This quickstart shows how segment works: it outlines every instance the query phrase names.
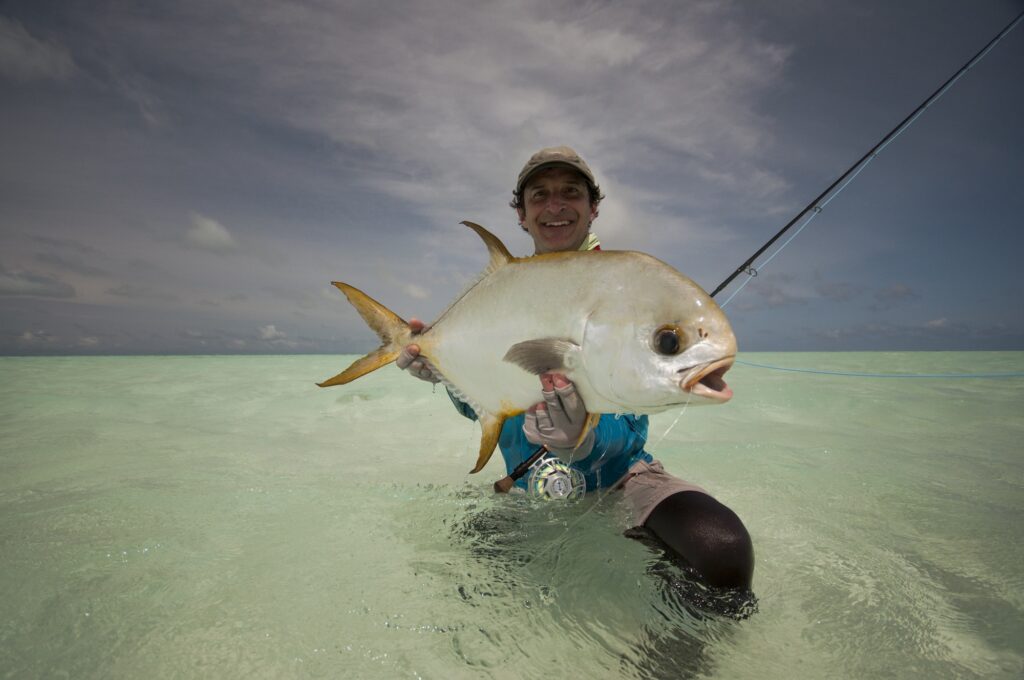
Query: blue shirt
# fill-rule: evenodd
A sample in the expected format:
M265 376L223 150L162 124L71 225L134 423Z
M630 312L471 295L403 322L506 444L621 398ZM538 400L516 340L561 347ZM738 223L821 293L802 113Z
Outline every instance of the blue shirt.
M653 457L643 449L648 433L648 416L602 414L595 430L594 446L587 458L572 462L572 467L580 471L585 477L588 491L613 485L625 475L632 464L638 461L652 462ZM505 421L500 434L498 443L504 459L508 475L539 447L528 441L523 431L525 414L520 414ZM456 408L462 415L476 421L477 416L471 407L449 394ZM526 476L515 482L522 489L526 490Z

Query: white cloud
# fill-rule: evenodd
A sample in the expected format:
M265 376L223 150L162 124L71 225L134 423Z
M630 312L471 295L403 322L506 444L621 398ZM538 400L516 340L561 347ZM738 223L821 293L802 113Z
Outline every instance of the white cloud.
M274 324L259 327L259 334L261 339L267 341L272 341L284 339L286 334L276 329Z
M425 299L429 298L430 294L428 290L421 286L413 283L409 283L402 288L411 297L418 299Z
M192 226L186 231L186 242L192 246L203 250L222 254L236 251L238 247L237 241L225 227L214 219L198 214L192 214Z
M42 79L51 79L62 80L72 75L75 70L75 64L68 50L60 45L40 40L31 36L19 21L0 16L0 74L17 80L26 81Z
M950 324L947 318L937 318L929 321L925 324L927 328L934 329L940 329L947 328Z
M52 343L56 339L53 335L43 330L25 330L18 338L22 343L29 344Z

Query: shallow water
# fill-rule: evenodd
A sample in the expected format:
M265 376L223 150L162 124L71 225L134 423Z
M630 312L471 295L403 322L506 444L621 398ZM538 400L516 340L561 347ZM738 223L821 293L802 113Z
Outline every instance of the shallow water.
M777 372L738 364L729 374L737 398L723 407L687 409L664 439L678 412L652 418L650 448L669 470L709 489L744 519L755 542L757 612L742 620L700 611L655 552L624 536L614 496L567 505L493 496L488 487L503 472L495 461L477 476L466 475L476 456L477 426L454 413L447 397L389 367L348 386L320 390L312 384L347 366L346 357L229 357L0 358L0 674L4 677L281 677L430 678L670 677L773 678L1017 678L1024 674L1024 379L873 379ZM745 354L742 359L775 365L856 372L965 373L1024 370L1024 353Z

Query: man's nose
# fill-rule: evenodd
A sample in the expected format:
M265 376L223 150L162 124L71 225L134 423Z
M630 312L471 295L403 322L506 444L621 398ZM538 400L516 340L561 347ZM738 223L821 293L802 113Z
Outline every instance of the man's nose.
M546 209L553 214L559 213L566 204L566 200L560 195L556 194L552 194L548 199L545 206Z

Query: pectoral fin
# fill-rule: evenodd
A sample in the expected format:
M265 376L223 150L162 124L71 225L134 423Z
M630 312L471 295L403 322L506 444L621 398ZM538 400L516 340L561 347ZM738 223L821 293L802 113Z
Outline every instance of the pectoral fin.
M504 356L504 360L519 366L531 374L538 375L553 371L563 371L572 369L576 364L576 357L582 347L569 340L554 338L543 338L521 342L512 346Z
M502 415L496 416L488 414L484 414L479 417L479 421L482 427L482 434L477 462L475 466L470 472L472 474L480 471L486 465L496 448L503 425L508 416Z

